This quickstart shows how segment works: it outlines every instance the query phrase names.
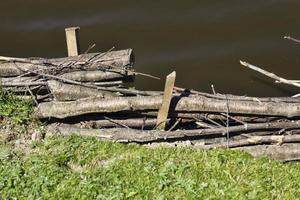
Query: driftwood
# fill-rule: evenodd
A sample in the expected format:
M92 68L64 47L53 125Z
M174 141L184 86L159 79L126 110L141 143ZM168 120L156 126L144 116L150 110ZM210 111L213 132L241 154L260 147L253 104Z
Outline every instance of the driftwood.
M40 58L22 58L0 57L0 77L9 77L22 75L26 71L36 71L53 74L54 73L68 72L82 70L93 70L91 71L102 69L118 68L131 67L134 61L134 57L132 49L125 49L127 50L114 51L103 53L97 53L83 54L78 56L63 58L46 59Z
M80 115L90 113L101 113L125 111L154 110L158 110L162 102L162 96L151 96L147 97L126 97L111 99L110 101L106 101L100 98L85 99L84 101L80 100L72 102L53 102L41 103L37 108L35 112L38 118L50 118L48 117L62 118ZM292 103L278 102L280 103L268 102L247 101L229 100L226 101L213 98L209 98L202 96L196 96L194 97L173 97L171 104L171 108L176 111L213 112L224 113L224 112L245 114L277 116L292 117L300 116L300 103Z

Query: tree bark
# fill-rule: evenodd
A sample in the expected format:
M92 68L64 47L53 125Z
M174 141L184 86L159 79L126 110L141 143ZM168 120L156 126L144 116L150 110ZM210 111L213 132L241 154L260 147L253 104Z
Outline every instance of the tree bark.
M267 136L250 136L249 138L232 141L233 140L229 140L227 144L227 142L223 142L215 144L209 145L209 148L223 147L223 148L227 147L231 148L238 147L254 145L267 144L278 144L280 145L284 143L296 143L300 142L300 135L269 135Z
M18 76L24 73L25 70L34 71L38 70L42 72L51 74L52 71L58 68L62 69L68 71L66 72L76 71L80 69L85 70L94 70L114 68L118 68L131 67L134 61L134 57L132 49L126 49L124 50L114 51L103 53L94 53L84 54L77 56L62 58L45 59L43 58L27 58L29 59L18 58L0 57L0 77L9 77Z
M244 147L235 148L233 149L241 150L247 152L253 156L256 157L268 156L274 159L282 161L291 161L300 160L300 143L286 143L288 144L278 145L260 145Z
M223 100L201 96L191 97L177 97L173 97L171 104L171 111L184 112L209 112L226 113L241 114L260 115L292 117L300 116L300 103L270 102L243 101L235 100ZM40 118L50 118L48 117L62 118L81 115L91 113L101 113L127 111L158 110L162 102L162 96L147 96L143 97L126 97L111 99L109 102L100 98L95 98L87 99L83 101L79 100L72 102L49 102L40 104L35 111L37 117Z
M55 126L56 125L49 126L48 132L56 134L64 134L62 135L75 134L85 136L93 136L98 137L102 139L107 139L118 142L123 142L127 143L131 142L142 143L149 143L154 142L176 140L197 139L201 139L201 137L223 135L227 130L231 133L240 132L247 132L261 130L288 129L300 129L300 121L296 121L294 122L274 122L270 123L250 124L246 127L242 125L243 126L236 126L228 127L228 129L225 127L209 129L180 130L174 131L166 131L154 130L144 131L125 128L105 129L82 129L77 127L65 125Z
M128 80L133 79L134 76L133 73L128 72L124 71L117 72L101 71L78 71L74 72L66 73L62 75L61 76L61 77L66 79L83 82L95 82L99 81L116 80L123 80L127 79Z
M130 119L112 119L94 120L84 121L79 124L77 124L78 127L85 128L97 128L95 129L105 128L122 127L126 126L132 128L137 128L141 129L144 127L155 127L156 125L157 120L154 118L147 119L139 118L132 118ZM170 120L167 120L167 122L168 124Z
M84 98L96 97L108 99L109 98L117 97L118 95L114 93L105 91L101 91L96 89L83 87L83 86L67 84L58 81L52 80L51 81L47 81L48 85L49 88L56 101L69 101L76 100Z

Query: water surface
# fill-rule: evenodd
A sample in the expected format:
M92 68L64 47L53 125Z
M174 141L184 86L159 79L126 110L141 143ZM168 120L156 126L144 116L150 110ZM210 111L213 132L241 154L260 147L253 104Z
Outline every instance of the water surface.
M251 0L229 0L225 1L205 0L192 0L188 1L170 0L159 1L117 0L104 1L96 0L87 0L83 1L75 0L56 1L52 0L2 0L0 4L0 41L0 55L23 57L61 57L66 56L66 49L64 28L70 26L81 26L80 39L82 49L86 49L91 43L96 43L95 51L105 51L114 46L118 49L133 48L136 56L136 63L135 67L138 71L152 74L163 78L173 70L177 71L176 85L199 90L211 92L210 84L213 84L217 92L239 94L243 95L276 96L291 95L300 91L296 88L274 84L272 80L242 67L239 63L240 59L245 60L290 79L300 79L300 45L283 39L284 34L300 38L300 0ZM138 89L163 90L164 81L158 81L140 77L135 81Z

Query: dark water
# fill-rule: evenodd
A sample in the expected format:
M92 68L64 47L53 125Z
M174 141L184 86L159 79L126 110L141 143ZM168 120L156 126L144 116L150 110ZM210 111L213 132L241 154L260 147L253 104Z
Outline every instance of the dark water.
M23 57L59 57L66 56L66 50L64 28L77 25L81 27L80 36L82 50L87 48L92 42L97 44L95 51L105 51L114 46L118 49L133 48L136 56L136 63L135 68L139 71L163 77L173 70L177 71L177 85L204 91L211 91L210 85L214 84L216 92L265 96L274 96L291 95L298 92L296 88L274 84L271 80L240 66L239 60L242 59L263 67L278 74L291 79L300 79L300 45L283 39L284 34L300 38L300 0L218 0L196 0L184 1L180 0L149 1L133 0L129 1L73 0L56 1L52 0L0 0L0 55ZM164 83L146 78L138 78L136 82L137 87L141 89L162 90Z

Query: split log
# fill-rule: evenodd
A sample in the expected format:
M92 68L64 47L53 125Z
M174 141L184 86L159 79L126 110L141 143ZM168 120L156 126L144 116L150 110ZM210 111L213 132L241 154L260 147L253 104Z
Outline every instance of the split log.
M162 104L159 109L157 117L157 126L156 128L160 130L164 130L166 125L166 119L167 119L170 107L170 105L172 97L174 84L175 84L176 72L174 71L166 77L165 90L164 88L163 100Z
M109 112L130 111L153 110L158 110L162 103L162 96L146 96L144 97L126 97L111 99L110 101L106 101L100 98L93 98L82 101L80 100L72 102L55 102L41 103L35 111L37 118L50 118L48 117L62 118L81 115L91 113L104 113ZM267 102L244 101L230 100L225 101L217 99L200 96L192 97L177 97L173 97L171 104L175 111L190 112L215 112L220 113L229 111L229 113L260 115L278 116L291 117L300 116L300 103L291 103L279 102L281 103Z
M201 137L223 135L227 130L229 133L242 132L247 132L261 130L289 129L300 129L300 121L296 121L294 122L276 122L268 123L252 124L248 124L247 127L243 126L236 126L207 129L184 130L170 131L165 131L155 130L143 131L126 128L100 129L82 129L77 127L64 125L56 126L49 126L48 133L68 135L69 134L75 134L85 136L94 136L103 139L108 139L117 142L126 142L147 143L163 141L181 140L192 139L201 139Z
M67 84L58 81L52 80L51 81L47 81L48 85L49 88L56 101L70 101L85 98L95 97L104 98L106 98L104 99L116 97L119 96L114 93L105 91L101 91L96 89L83 87L83 86Z
M114 68L119 68L131 67L134 61L134 57L132 49L126 49L124 50L114 51L103 53L94 53L84 54L77 56L62 58L45 59L43 58L22 58L0 57L0 77L7 77L18 76L24 73L24 71L37 71L51 74L51 72L59 70L59 72L63 71L66 72L82 70L97 70Z

